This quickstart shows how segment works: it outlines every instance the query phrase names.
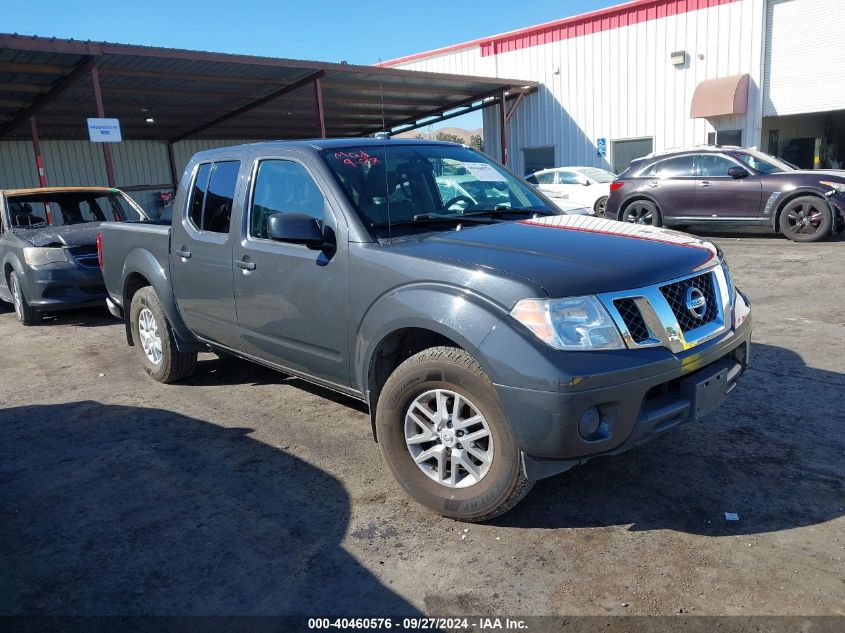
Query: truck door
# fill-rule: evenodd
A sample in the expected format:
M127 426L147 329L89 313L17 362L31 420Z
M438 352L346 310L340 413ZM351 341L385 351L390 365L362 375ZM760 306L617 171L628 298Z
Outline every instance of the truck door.
M323 180L297 152L289 155L258 158L253 168L252 187L244 214L241 238L234 247L235 291L239 328L246 352L280 366L344 386L349 384L348 355L348 320L346 228L338 211L336 215L323 191ZM305 212L320 221L326 234L335 235L336 249L313 250L301 245L269 240L267 232L267 220L273 213Z
M179 310L188 328L200 338L229 347L238 347L240 343L237 327L233 283L232 252L234 239L230 235L230 222L237 189L240 162L235 159L201 163L195 167L187 197L187 202L179 211L172 224L170 261L173 288Z

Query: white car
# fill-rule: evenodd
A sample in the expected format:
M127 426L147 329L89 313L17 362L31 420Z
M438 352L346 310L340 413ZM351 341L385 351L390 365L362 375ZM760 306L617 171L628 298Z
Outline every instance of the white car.
M540 170L527 176L526 180L537 187L541 191L557 203L561 199L583 206L587 206L593 210L597 216L603 217L609 192L609 185L617 177L612 173L601 168L589 167L562 167Z

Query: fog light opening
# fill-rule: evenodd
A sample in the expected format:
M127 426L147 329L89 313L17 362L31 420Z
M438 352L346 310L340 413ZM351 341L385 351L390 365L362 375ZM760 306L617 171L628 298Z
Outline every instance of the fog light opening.
M581 416L578 427L579 433L583 439L590 441L591 440L599 439L597 436L602 425L599 411L597 407L589 407Z

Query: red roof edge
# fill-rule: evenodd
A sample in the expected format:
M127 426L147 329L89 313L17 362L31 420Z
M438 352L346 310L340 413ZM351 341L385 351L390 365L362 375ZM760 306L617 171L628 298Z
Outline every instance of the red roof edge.
M393 66L406 63L476 46L481 47L481 57L488 56L561 40L617 28L651 20L731 3L739 0L634 0L630 2L495 35L405 56L382 62L377 66Z

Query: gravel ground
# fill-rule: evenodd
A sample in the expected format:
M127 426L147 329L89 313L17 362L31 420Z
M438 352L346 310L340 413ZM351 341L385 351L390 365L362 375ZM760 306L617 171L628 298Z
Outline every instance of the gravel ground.
M122 325L99 310L67 313L29 329L17 325L10 310L0 307L0 614L432 614L812 614L845 615L845 415L842 411L845 388L845 286L842 282L845 240L801 246L776 237L724 235L713 238L725 249L738 284L752 299L755 321L751 368L729 400L700 424L686 426L626 454L595 461L540 484L514 511L488 525L464 525L432 515L405 497L384 466L364 409L353 401L246 362L203 354L196 376L179 385L163 386L146 377L124 337ZM726 522L724 512L737 512L740 521Z

